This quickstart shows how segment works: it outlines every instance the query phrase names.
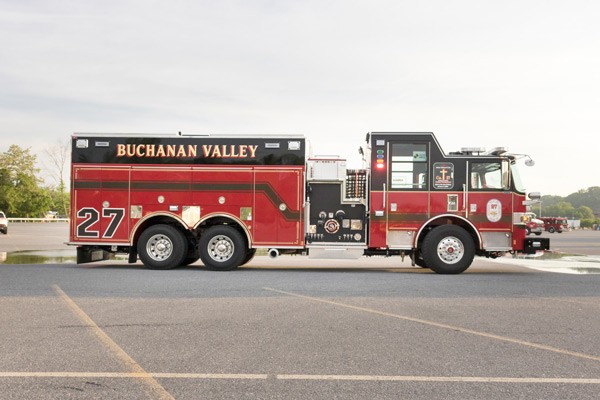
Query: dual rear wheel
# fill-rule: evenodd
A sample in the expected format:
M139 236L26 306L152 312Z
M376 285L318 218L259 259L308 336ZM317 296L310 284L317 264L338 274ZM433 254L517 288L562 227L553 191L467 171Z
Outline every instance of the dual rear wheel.
M141 260L148 269L168 269L191 264L200 259L207 268L213 270L225 271L232 270L250 261L255 253L255 249L248 249L245 241L240 232L231 226L221 225L208 228L202 235L199 242L199 255L188 255L188 242L184 234L176 228L169 225L162 224L149 227L140 235L137 246L137 252Z

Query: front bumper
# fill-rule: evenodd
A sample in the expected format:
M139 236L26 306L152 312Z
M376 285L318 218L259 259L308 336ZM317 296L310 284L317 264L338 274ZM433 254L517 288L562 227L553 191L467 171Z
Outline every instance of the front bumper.
M527 254L533 254L537 251L544 250L550 250L550 238L524 238L524 245L523 252Z

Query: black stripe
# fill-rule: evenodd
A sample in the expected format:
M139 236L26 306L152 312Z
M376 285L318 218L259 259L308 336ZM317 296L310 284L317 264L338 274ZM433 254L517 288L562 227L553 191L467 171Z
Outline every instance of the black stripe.
M131 190L143 190L194 191L220 191L225 192L230 191L247 192L252 191L254 187L257 192L263 192L272 203L283 215L285 219L296 221L300 219L301 211L287 208L283 211L279 209L280 204L284 204L284 201L268 182L259 182L255 185L246 183L228 183L218 182L190 183L167 182L147 181L135 181L131 183ZM127 189L130 183L126 181L112 181L108 182L90 181L77 181L73 183L75 189Z

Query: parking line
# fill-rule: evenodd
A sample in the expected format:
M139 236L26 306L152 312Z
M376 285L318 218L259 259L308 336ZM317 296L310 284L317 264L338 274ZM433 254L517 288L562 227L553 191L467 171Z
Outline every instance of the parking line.
M477 331L470 329L436 322L373 309L339 302L300 294L267 287L262 288L268 291L283 294L289 296L336 306L354 310L407 321L449 330L456 331L473 335L520 345L574 357L596 361L600 361L600 357L592 355L540 344L509 337L483 332Z
M511 377L492 377L440 376L391 376L369 375L302 375L296 374L294 375L277 375L277 380L306 380L329 381L369 381L412 382L446 382L469 383L536 383L591 384L600 384L600 379L576 378L559 378Z
M152 391L161 399L170 400L174 400L174 397L147 372L114 341L70 298L58 285L53 285L52 288L63 301L73 312L98 338L126 367L133 374L127 374L140 379L149 386Z
M17 371L13 372L0 372L0 378L9 378L13 377L22 378L118 378L122 379L131 378L144 378L148 376L155 378L188 379L220 379L243 380L266 380L270 376L266 374L221 374L199 373L172 373L124 372L71 372L67 371L63 372L40 372Z
M369 382L389 382L470 383L498 383L521 384L577 384L582 385L589 384L600 385L600 379L592 378L550 378L528 377L480 377L458 376L407 376L369 375L331 375L309 374L279 374L275 375L261 374L226 374L194 373L136 373L100 372L0 372L0 378L105 378L116 379L143 378L150 376L156 378L194 380L209 380L213 379L226 380L265 380L271 377L277 380L334 381Z

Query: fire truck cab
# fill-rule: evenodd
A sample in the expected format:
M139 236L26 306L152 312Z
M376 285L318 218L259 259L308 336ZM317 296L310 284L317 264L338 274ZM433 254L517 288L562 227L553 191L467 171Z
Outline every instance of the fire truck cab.
M70 244L77 246L78 262L101 261L116 253L128 253L130 263L139 259L150 269L169 269L201 260L206 267L215 270L232 270L250 261L257 249L264 248L272 258L282 254L302 254L317 258L357 258L361 256L409 256L414 264L444 274L458 274L470 266L475 255L493 257L509 252L533 252L550 248L548 238L526 238L528 200L518 174L517 160L523 157L499 148L487 152L482 149L466 149L445 155L432 133L374 133L367 134L363 169L346 169L346 160L338 157L313 157L307 153L306 139L301 136L279 136L275 137L200 135L73 135ZM529 195L534 202L539 195Z

